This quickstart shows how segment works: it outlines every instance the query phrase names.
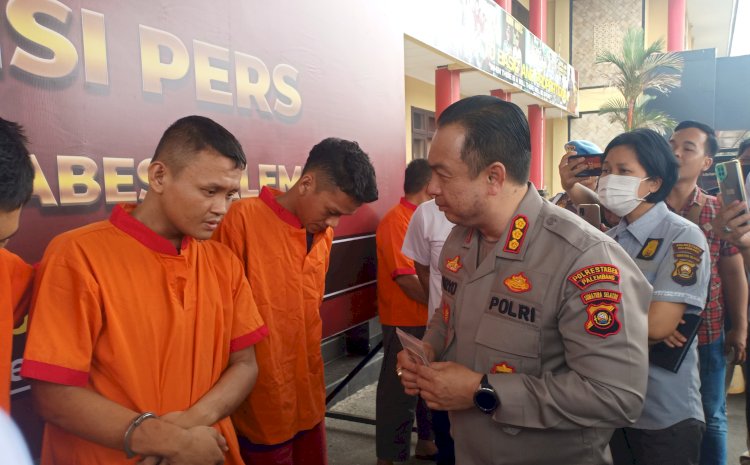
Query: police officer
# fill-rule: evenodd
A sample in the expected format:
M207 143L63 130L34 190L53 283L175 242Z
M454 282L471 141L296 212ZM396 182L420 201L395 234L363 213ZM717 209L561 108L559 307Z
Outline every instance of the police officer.
M543 200L529 181L530 139L527 121L518 106L490 96L473 96L454 103L441 114L428 158L434 173L428 189L451 222L457 224L444 244L440 263L443 280L443 299L422 342L430 366L421 365L405 351L399 353L397 370L407 393L421 395L430 408L449 411L456 448L456 462L465 465L492 464L611 464L608 442L615 428L633 423L638 418L644 401L648 368L647 343L647 312L652 288L626 253L617 244L573 214Z

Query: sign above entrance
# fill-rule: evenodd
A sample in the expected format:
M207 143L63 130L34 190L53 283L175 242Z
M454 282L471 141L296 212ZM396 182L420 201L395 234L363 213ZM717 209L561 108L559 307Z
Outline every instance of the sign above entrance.
M577 114L578 90L577 74L574 68L512 16L491 0L413 0L405 3L407 9L404 24L405 33L411 37L478 70L485 72L519 89L571 114Z

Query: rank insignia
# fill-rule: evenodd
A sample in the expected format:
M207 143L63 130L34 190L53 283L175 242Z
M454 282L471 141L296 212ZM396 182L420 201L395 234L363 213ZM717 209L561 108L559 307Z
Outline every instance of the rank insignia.
M672 280L683 286L691 286L697 282L697 274L696 267L702 260L703 249L691 243L676 243L672 245L673 249L673 253L675 260L674 269L672 273Z
M515 373L516 369L513 366L509 365L505 362L495 364L491 369L490 372L491 374L506 373L506 374Z
M457 255L457 256L451 259L446 260L445 267L450 271L454 273L458 272L462 267L463 266L460 261L460 256Z
M568 280L574 284L580 289L584 289L593 284L601 282L609 282L619 284L620 278L619 270L616 266L609 264L598 264L585 267L575 272L568 276Z
M529 225L528 220L524 215L517 215L512 221L506 241L505 245L503 249L505 252L519 254L522 245Z
M648 238L645 246L644 246L639 253L636 258L644 260L652 260L660 247L664 239L658 239Z
M582 294L581 299L587 306L586 310L588 315L587 320L584 325L585 330L590 334L603 338L619 333L621 325L617 317L617 307L615 304L619 302L621 298L621 294L619 292L607 290L596 290Z
M447 325L449 324L450 316L450 306L447 302L443 302L442 311L442 317L445 324Z
M531 290L532 286L529 280L522 271L521 273L515 274L508 277L503 281L504 285L512 292L517 293L522 293Z

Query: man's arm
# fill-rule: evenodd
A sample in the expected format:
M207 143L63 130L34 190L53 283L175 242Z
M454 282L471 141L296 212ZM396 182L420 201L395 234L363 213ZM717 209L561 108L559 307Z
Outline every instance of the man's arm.
M210 426L233 413L242 402L247 398L257 379L258 371L254 347L254 345L231 353L228 366L216 384L196 403L184 412L165 414L164 419L185 428L197 426Z
M712 223L713 229L720 238L729 242L739 249L743 257L746 269L750 269L750 213L742 213L748 211L748 204L741 202L735 201L729 205L723 205ZM721 195L718 196L722 200Z
M427 293L423 288L421 283L417 275L411 274L403 274L405 275L400 275L395 278L396 283L397 283L402 291L411 299L425 305L427 304Z
M424 292L429 301L430 272L430 265L424 265L415 261L414 263L417 276Z
M748 284L743 264L743 257L739 254L721 256L718 263L718 268L722 286L725 310L728 314L731 322L731 329L726 333L725 350L732 348L734 352L734 363L744 362L747 333Z
M75 435L85 439L114 449L123 450L125 433L131 423L141 412L136 412L122 406L86 388L32 380L32 394L38 411L45 420ZM166 457L170 464L196 464L219 463L223 460L223 450L226 450L226 442L214 428L200 426L187 430L160 419L149 419L136 428L131 437L130 448L139 455Z
M652 301L649 306L648 319L648 338L650 343L654 343L659 342L673 334L676 330L682 318L686 308L686 304L682 303L659 301Z

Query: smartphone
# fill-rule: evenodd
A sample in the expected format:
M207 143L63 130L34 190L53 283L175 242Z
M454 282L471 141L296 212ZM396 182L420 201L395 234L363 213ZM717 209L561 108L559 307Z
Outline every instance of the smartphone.
M730 161L719 163L715 166L715 171L720 191L722 195L724 204L727 205L737 200L742 202L746 202L747 198L745 190L744 181L742 177L742 168L739 161L735 159ZM741 214L747 213L744 209Z
M601 217L600 206L597 204L580 204L578 207L578 213L580 217L581 217L597 229L601 229Z
M569 162L572 160L584 158L587 168L575 175L579 177L600 176L602 169L603 154L585 154L579 155L572 155L568 158Z

